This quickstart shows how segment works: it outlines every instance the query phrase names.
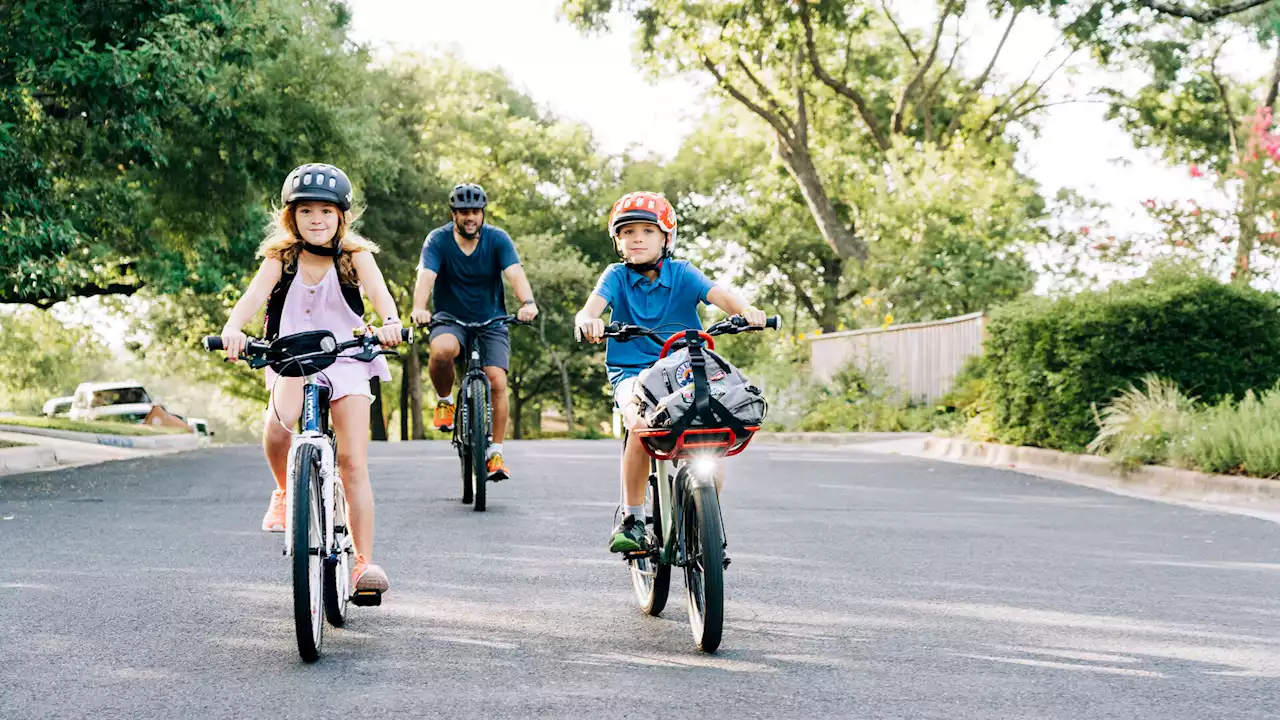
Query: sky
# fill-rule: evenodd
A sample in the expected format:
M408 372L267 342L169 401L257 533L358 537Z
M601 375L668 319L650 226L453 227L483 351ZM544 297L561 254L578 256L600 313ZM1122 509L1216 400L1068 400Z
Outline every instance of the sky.
M634 65L632 25L620 21L610 33L587 37L558 16L559 0L349 0L354 37L384 51L402 49L422 52L453 51L473 65L502 68L516 85L558 116L588 124L604 152L615 153L632 146L671 158L707 106L702 97L710 84L705 77L652 79ZM1122 232L1148 228L1139 205L1148 198L1199 198L1202 205L1212 205L1208 180L1193 181L1185 168L1169 168L1153 152L1136 150L1118 125L1103 120L1104 106L1099 104L1056 105L1045 114L1041 134L1025 141L1021 168L1042 184L1046 196L1065 186L1114 205L1106 217L1114 229ZM1018 83L1059 37L1050 20L1023 14L1004 49L996 73L1007 86ZM987 17L979 3L962 20L962 33L971 37L962 58L980 69L993 51L1005 26ZM1117 79L1099 72L1087 58L1079 57L1047 88L1052 100L1086 96L1094 86ZM926 29L937 17L934 3L923 0L895 0L890 4L902 25ZM620 88L641 101L631 107L647 107L649 112L619 114L607 102ZM1266 60L1228 49L1223 61L1227 71L1243 74L1251 63ZM1040 78L1055 64L1060 55L1043 63Z

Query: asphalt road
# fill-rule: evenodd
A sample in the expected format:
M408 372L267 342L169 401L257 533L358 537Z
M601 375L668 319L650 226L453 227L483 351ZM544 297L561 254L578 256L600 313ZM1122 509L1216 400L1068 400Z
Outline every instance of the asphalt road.
M646 618L634 605L625 566L605 550L617 493L615 442L507 443L514 479L491 489L489 512L477 514L458 502L457 460L445 443L374 444L371 463L378 509L376 558L390 574L392 588L381 608L353 608L347 630L328 629L322 661L303 665L295 652L282 537L257 531L272 483L255 447L215 449L0 479L0 718L316 718L320 717L577 718L1188 718L1274 718L1280 714L1280 524L1129 498L1014 473L842 449L758 445L733 461L723 500L730 554L725 642L714 657L697 652L689 635L678 574L664 618Z

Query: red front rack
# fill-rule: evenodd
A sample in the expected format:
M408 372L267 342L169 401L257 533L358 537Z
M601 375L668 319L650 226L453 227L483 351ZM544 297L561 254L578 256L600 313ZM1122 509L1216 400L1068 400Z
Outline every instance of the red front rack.
M730 428L691 428L686 430L676 438L674 446L668 451L653 445L654 440L669 439L671 431L664 428L649 428L639 429L633 432L642 439L645 450L651 457L660 460L684 459L696 453L710 453L718 456L729 457L740 454L747 446L760 426L746 426L747 436L739 438Z

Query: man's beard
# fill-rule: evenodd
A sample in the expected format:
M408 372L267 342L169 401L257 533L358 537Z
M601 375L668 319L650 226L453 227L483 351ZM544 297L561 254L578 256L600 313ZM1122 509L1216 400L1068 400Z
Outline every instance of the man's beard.
M464 223L458 226L459 233L465 238L469 240L476 239L479 233L480 227L480 223L475 223L472 230L467 229L470 223Z

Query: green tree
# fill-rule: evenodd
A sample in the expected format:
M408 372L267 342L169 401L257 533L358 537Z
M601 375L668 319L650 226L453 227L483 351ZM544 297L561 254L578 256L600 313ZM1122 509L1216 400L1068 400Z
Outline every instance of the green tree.
M15 411L38 412L45 401L52 397L71 395L79 383L104 378L113 354L97 337L90 327L63 324L47 311L34 308L19 308L12 311L0 312L0 336L5 340L0 345L0 405Z

